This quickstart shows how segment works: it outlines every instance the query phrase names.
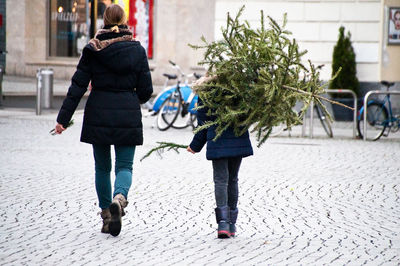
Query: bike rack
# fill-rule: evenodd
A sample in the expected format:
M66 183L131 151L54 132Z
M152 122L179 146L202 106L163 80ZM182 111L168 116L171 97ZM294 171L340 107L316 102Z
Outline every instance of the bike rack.
M357 96L354 92L354 91L346 89L328 89L324 91L334 93L350 94L353 96L354 102L353 121L353 138L356 138L357 117ZM310 108L310 138L313 138L313 127L314 107L314 101L311 101Z
M365 95L363 105L365 107L367 106L369 96L373 94L396 94L400 95L400 91L380 91L376 90L374 91L370 91ZM366 136L367 126L366 122L367 118L367 109L368 108L364 108L364 116L363 129L364 127L363 141L366 141Z

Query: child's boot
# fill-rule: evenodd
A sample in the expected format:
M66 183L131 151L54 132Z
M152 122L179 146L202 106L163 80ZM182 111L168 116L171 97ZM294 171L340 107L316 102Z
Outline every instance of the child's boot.
M230 233L229 216L229 207L227 206L223 206L225 207L218 207L215 209L217 224L218 222L218 238L228 238L230 237Z
M110 233L109 230L109 225L111 218L111 214L109 208L105 209L102 209L101 214L100 212L101 217L103 220L103 225L101 231L103 233Z
M238 214L238 208L234 209L230 209L230 221L229 228L230 226L229 232L230 230L230 236L233 237L235 236L236 230L236 222Z
M125 214L124 209L127 206L128 202L122 194L117 194L114 198L110 206L111 219L109 225L109 231L112 236L118 236L121 230L122 222L121 217Z

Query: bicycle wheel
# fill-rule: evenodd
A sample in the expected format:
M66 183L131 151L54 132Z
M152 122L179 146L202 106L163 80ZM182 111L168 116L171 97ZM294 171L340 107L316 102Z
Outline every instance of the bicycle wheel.
M285 123L282 123L277 126L272 127L272 130L269 136L271 137L275 137L278 136L284 131L285 127Z
M191 125L190 117L190 113L188 110L189 104L187 103L185 103L180 106L182 107L176 119L172 125L172 127L178 129L182 129L187 127L190 125Z
M376 102L372 102L367 104L367 134L366 139L378 140L382 136L387 126L388 112L385 106ZM361 110L359 117L357 127L359 134L360 138L363 138L364 134L364 109Z
M181 108L181 97L179 91L175 91L171 93L171 95L161 104L157 117L157 126L159 130L164 131L170 128L173 124L177 118L180 112Z
M315 107L317 111L318 116L323 128L328 136L328 137L332 138L333 136L333 134L330 121L327 118L320 107L317 105L315 105Z
M197 115L193 113L190 113L190 119L191 125L193 130L198 126Z
M196 95L190 90L190 94L187 98L187 102L182 103L182 108L176 120L173 124L172 127L178 129L182 129L190 126L194 129L197 125L197 120L196 111L194 111L194 107L196 109L198 96Z

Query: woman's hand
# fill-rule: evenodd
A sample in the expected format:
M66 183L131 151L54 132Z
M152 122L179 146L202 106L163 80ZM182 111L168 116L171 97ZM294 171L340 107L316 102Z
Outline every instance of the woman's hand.
M56 134L60 134L64 131L66 130L62 125L58 123L55 127L55 132Z
M187 151L193 154L197 153L191 149L189 145L187 148Z

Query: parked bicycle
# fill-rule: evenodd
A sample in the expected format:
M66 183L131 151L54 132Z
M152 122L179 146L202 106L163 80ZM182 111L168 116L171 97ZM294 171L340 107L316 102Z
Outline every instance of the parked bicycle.
M317 114L323 128L327 135L331 138L333 137L333 133L331 123L328 118L326 113L325 113L324 109L317 104L314 105L314 110ZM273 127L273 128L270 135L271 137L278 136L283 132L288 130L288 129L285 124L281 123L283 124L276 126L278 127ZM301 116L301 110L298 115Z
M387 94L383 100L379 100L373 99L367 102L367 139L377 140L383 136L387 137L390 132L397 132L400 128L400 114L394 115L393 113L391 99L390 94ZM364 135L364 112L365 107L363 106L360 110L358 116L358 120L357 127L360 138L362 139ZM394 82L381 81L381 84L386 87L387 92L394 84Z
M200 78L201 76L195 73L186 75L176 63L169 61L170 64L179 72L179 76L164 74L167 77L167 81L171 79L177 79L177 84L174 86L167 87L154 99L153 110L157 116L156 123L159 130L164 131L171 127L179 129L185 128L189 126L196 127L196 112L194 109L197 104L197 100L198 96L192 91L188 82L190 78ZM182 80L184 81L182 86Z
M322 126L328 137L333 138L333 133L331 123L322 107L317 104L313 106L317 112L318 117Z

